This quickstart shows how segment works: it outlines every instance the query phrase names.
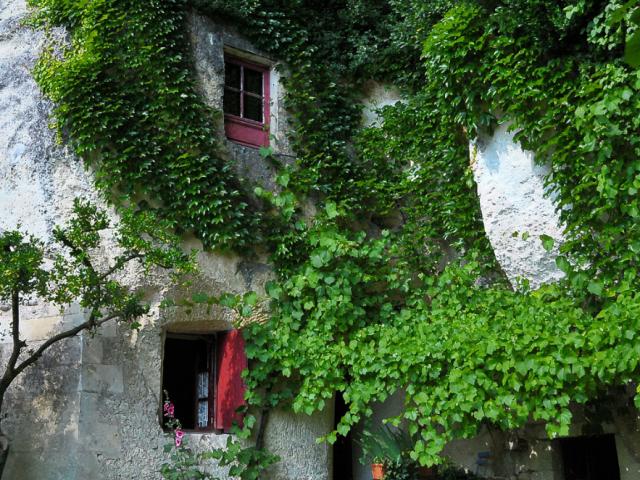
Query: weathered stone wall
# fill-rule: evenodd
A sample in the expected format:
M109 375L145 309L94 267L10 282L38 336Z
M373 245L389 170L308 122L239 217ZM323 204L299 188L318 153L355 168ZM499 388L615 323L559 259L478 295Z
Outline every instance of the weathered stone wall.
M214 331L231 327L231 313L221 309L189 315L179 310L158 310L160 300L190 292L166 290L162 277L145 278L133 269L126 274L126 282L144 288L154 308L137 332L111 324L94 336L85 335L65 341L47 353L37 366L29 369L9 391L6 405L7 419L2 423L13 442L4 479L22 480L159 479L159 467L166 458L162 448L168 440L160 428L162 357L165 330ZM44 42L44 36L19 24L26 14L25 0L5 0L0 3L0 230L21 227L48 242L53 226L69 218L74 196L100 201L93 187L92 176L66 148L57 145L48 124L51 105L43 98L30 73ZM332 411L308 418L274 411L266 433L267 447L284 459L269 475L275 480L327 480L331 453L325 445L316 445L315 438L326 433L331 426ZM191 288L213 294L261 290L271 274L270 266L259 260L249 261L239 256L199 253L201 272ZM74 306L62 313L34 299L21 310L24 318L22 336L34 345L50 332L82 322L85 314ZM206 20L195 16L191 20L194 54L201 72L211 64L219 66L208 72L212 86L204 98L221 103L223 72L220 68L223 46L235 39L228 27L213 27L223 33L204 45L195 24ZM273 172L260 165L257 150L243 148L241 154L230 151L231 158L241 157L239 169L268 186ZM188 440L198 448L226 444L227 435L191 434ZM275 126L276 150L287 153L283 129ZM0 324L6 333L10 313L8 305L0 305ZM6 336L0 340L0 359L7 359L9 346ZM185 248L200 246L195 239L185 239ZM277 94L271 111L279 112ZM59 29L54 34L63 39L65 33ZM236 48L246 45L238 36Z
M514 140L513 132L508 132L508 125L500 125L491 137L480 138L471 144L471 164L476 182L486 233L492 245L498 261L512 283L521 278L528 280L533 288L560 279L563 274L557 267L554 260L557 254L557 247L563 240L562 229L552 196L547 194L544 187L544 177L548 171L546 167L535 162L533 154L522 149ZM547 235L555 239L555 248L550 252L545 251L540 240L540 235Z
M221 22L215 22L192 11L189 17L190 36L194 52L196 72L201 92L207 104L218 111L222 111L222 102L224 90L224 57L225 53L262 65L270 66L270 116L269 121L270 145L275 155L286 162L293 158L287 135L288 117L284 107L284 90L280 82L282 65L266 53L256 48L232 26ZM268 189L275 189L275 171L271 165L263 161L261 157L255 154L255 149L227 141L228 153L240 177L253 184L257 183ZM221 117L218 127L221 138L224 138L224 125Z
M385 107L394 105L402 100L401 93L397 88L390 85L380 83L373 81L369 81L364 84L362 102L363 106L362 115L362 121L365 126L377 126L382 122L379 114L379 110Z

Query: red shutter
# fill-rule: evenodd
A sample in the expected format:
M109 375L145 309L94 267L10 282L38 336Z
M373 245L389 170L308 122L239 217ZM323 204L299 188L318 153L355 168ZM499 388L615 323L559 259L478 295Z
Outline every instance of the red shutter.
M235 421L242 425L242 416L235 410L244 404L245 385L241 377L242 371L247 368L247 361L242 333L238 330L233 330L226 332L218 333L218 353L219 357L218 370L218 377L216 393L216 418L215 427L227 432Z

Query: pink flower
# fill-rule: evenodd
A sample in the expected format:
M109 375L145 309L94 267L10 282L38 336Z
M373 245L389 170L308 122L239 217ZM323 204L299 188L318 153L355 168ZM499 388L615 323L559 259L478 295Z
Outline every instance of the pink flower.
M175 430L175 443L176 447L179 447L180 446L182 442L182 438L183 438L185 434L182 430L178 428L178 429Z
M173 418L174 414L174 405L170 402L165 402L163 407L164 411L164 416L168 417Z

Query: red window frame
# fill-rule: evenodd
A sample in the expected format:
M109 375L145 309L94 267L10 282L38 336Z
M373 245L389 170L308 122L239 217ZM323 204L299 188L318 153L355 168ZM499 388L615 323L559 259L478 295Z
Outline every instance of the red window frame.
M245 61L233 56L225 56L225 74L227 64L232 64L240 67L240 90L227 86L225 82L224 95L233 94L239 95L240 99L240 116L224 112L225 124L225 132L228 139L246 146L254 147L269 146L270 102L270 72L269 67ZM244 118L244 94L255 95L244 91L244 75L245 69L249 69L253 71L259 71L262 75L262 106L263 116L262 123L248 118Z

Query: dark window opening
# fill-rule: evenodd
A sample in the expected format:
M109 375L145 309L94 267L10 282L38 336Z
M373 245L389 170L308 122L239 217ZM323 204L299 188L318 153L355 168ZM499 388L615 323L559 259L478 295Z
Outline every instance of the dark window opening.
M165 344L163 382L163 390L167 391L169 398L175 407L175 417L179 419L184 429L193 430L204 430L213 428L214 409L215 405L216 359L216 335L200 336L177 335L167 337Z
M620 480L620 474L614 434L565 438L558 440L562 457L564 480Z
M246 119L256 122L263 123L264 89L264 71L255 67L251 67L244 63L227 60L225 63L225 74L224 113Z
M247 361L242 334L239 330L231 330L208 335L176 334L168 333L165 342L162 385L174 407L174 417L178 419L185 430L229 432L234 423L242 424L242 414L237 411L244 403L245 386L241 374L247 367ZM167 419L163 417L163 426Z

